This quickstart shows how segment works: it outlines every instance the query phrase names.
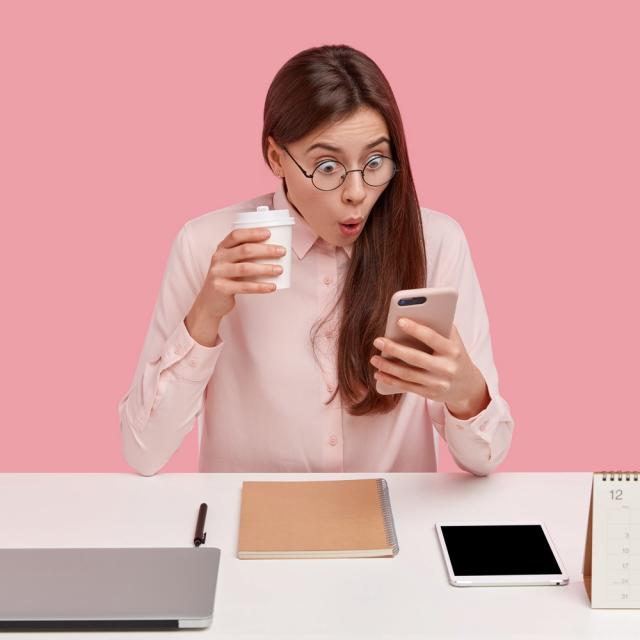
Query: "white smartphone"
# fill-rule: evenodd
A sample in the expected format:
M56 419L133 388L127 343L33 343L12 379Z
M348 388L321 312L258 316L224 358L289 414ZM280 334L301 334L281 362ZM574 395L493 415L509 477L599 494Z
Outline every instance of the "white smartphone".
M385 333L385 337L404 345L424 351L431 354L433 349L408 334L398 326L397 321L402 317L406 317L431 328L445 337L449 339L453 323L458 295L457 290L450 287L440 287L438 288L422 288L396 291L391 298L388 313ZM378 380L376 386L376 391L382 395L398 393L397 389ZM397 360L381 352L380 356L393 360Z
M539 521L511 522L440 522L435 525L450 583L455 586L517 586L540 585L567 585L569 577L555 548L544 523Z

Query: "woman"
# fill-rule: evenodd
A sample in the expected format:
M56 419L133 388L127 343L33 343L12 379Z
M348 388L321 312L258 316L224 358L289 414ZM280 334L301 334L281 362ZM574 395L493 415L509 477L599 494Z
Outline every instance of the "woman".
M486 475L503 460L510 446L513 422L508 405L499 393L486 311L464 232L452 217L418 206L401 119L391 88L378 66L368 56L347 46L323 46L302 51L286 63L275 76L266 97L262 143L265 162L281 181L276 191L197 217L183 225L174 242L132 385L118 404L125 458L143 476L159 471L193 427L194 417L203 417L199 471L290 472L353 472L436 471L438 430L459 466L477 475ZM459 292L453 331L448 339L414 322L403 330L435 349L432 355L383 339L389 301L394 291L427 286L454 286ZM252 277L277 273L275 266L253 261L279 255L259 229L230 230L236 214L262 206L290 211L294 221L291 289L274 292L276 286L252 281ZM380 395L375 391L376 378L396 386L398 394ZM394 365L378 356L381 350L399 359Z

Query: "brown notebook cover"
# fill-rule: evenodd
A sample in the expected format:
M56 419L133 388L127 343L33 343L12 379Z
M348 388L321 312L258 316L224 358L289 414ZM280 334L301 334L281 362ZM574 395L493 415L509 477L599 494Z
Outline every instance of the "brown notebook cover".
M399 552L386 480L366 479L333 481L263 482L247 481L243 483L241 512L238 542L238 555L239 559L277 558L391 557Z

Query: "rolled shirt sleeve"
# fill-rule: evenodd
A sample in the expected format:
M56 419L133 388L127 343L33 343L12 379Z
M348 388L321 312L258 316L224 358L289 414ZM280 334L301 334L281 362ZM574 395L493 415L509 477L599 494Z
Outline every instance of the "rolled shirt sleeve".
M458 300L454 320L462 341L473 362L482 373L486 381L491 400L487 407L475 416L465 420L457 418L448 410L445 403L426 399L431 417L437 430L447 443L449 451L459 467L476 475L486 475L493 471L505 458L510 447L514 425L509 405L499 392L498 375L493 356L488 316L467 240L462 227L455 219L446 216L447 222L451 227L440 249L443 253L432 286L454 286L458 291Z
M179 232L173 242L159 292L133 379L129 388L118 404L124 456L128 463L142 475L151 475L157 472L169 459L193 427L195 417L202 411L206 386L213 373L224 342L218 337L216 344L210 347L199 344L189 334L184 321L203 284L190 250L188 222Z

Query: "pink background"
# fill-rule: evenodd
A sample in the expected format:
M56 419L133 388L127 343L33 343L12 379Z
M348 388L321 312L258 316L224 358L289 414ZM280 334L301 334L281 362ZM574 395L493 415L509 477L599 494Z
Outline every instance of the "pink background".
M487 304L502 394L510 403L516 423L512 449L501 471L638 468L638 334L640 315L637 304L640 128L638 2L319 2L311 15L306 2L261 3L80 1L4 1L0 3L1 143L2 404L0 471L130 471L121 454L117 403L131 381L173 238L186 219L276 189L260 153L260 137L265 94L273 76L289 57L309 46L346 43L364 51L378 63L392 85L402 113L421 205L453 215L465 229ZM194 428L165 471L196 471L197 432ZM457 469L443 448L441 469Z

